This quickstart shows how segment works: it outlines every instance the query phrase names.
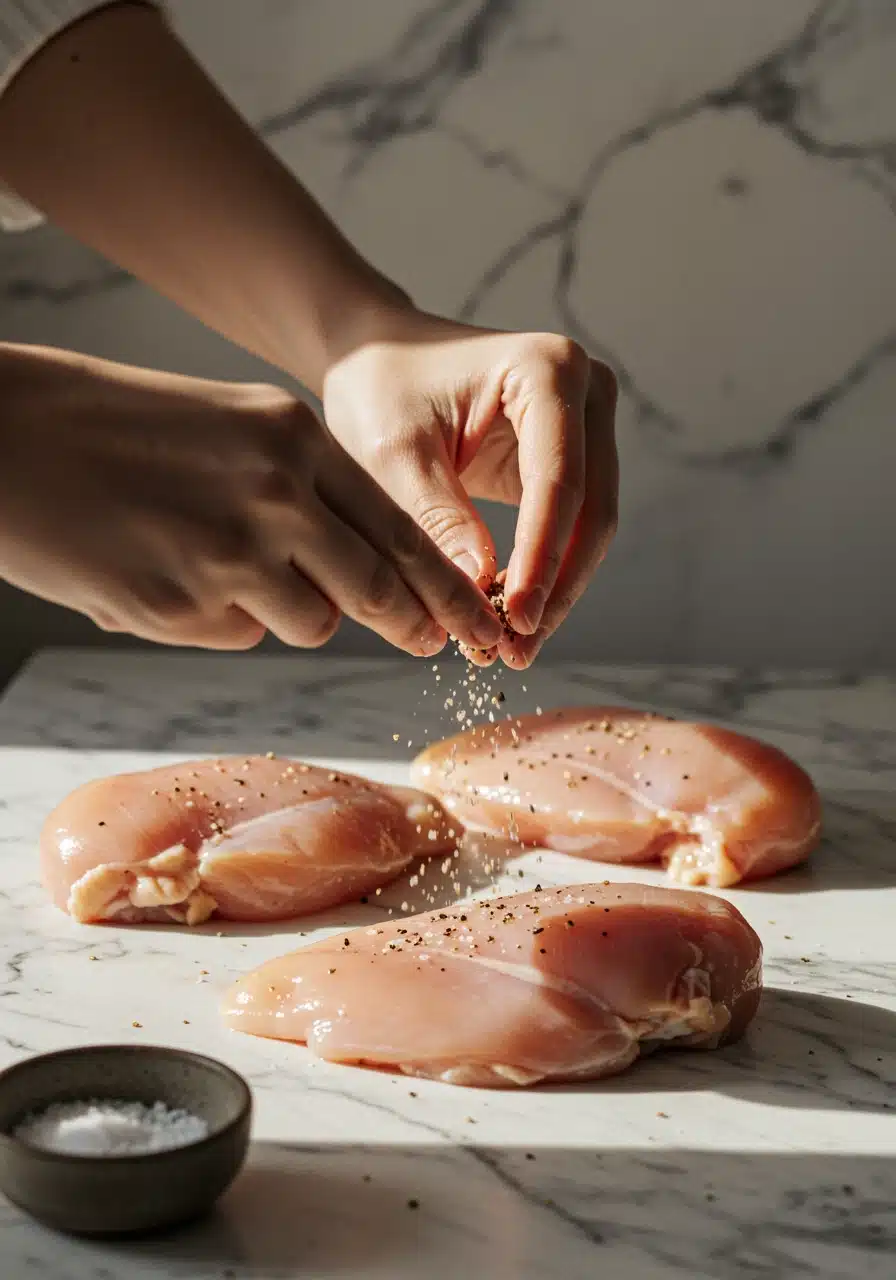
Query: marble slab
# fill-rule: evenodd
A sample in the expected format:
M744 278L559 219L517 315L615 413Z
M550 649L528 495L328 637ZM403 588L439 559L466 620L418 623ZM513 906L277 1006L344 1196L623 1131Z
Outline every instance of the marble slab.
M47 652L34 661L0 702L0 1066L35 1052L100 1041L152 1042L202 1049L246 1074L258 1099L255 1141L249 1167L209 1221L154 1243L99 1245L58 1238L0 1203L0 1276L82 1280L224 1277L269 1280L285 1277L529 1280L659 1280L744 1277L893 1277L896 1260L896 680L727 670L568 666L495 676L510 710L603 699L707 718L754 732L789 751L812 772L826 799L826 837L811 866L759 888L730 893L765 940L768 994L748 1040L716 1055L671 1055L599 1085L504 1095L461 1090L314 1062L303 1048L240 1037L218 1024L217 996L234 975L325 930L372 921L411 895L406 881L367 908L355 906L295 925L115 930L77 926L45 902L36 877L35 842L44 813L70 788L91 777L201 752L269 750L299 754L386 780L406 778L407 761L421 743L452 729L444 698L464 677L460 666L341 659ZM533 851L503 869L500 886L582 880L583 863ZM660 873L645 869L625 876L656 882Z

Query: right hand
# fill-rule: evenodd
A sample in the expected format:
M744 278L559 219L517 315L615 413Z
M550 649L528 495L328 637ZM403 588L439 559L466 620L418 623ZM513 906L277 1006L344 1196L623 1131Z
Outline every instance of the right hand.
M444 645L447 632L469 646L495 643L502 629L482 591L460 571L337 443L309 407L278 388L212 382L139 370L57 351L0 345L0 576L36 595L86 614L106 631L127 632L157 642L220 649L250 648L269 630L289 645L317 648L333 635L344 612L411 654L432 655Z

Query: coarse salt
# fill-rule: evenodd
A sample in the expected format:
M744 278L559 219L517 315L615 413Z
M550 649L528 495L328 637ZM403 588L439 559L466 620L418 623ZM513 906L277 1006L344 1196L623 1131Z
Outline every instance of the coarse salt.
M150 1104L110 1099L53 1103L42 1111L29 1114L13 1129L13 1136L32 1147L74 1155L115 1157L145 1154L186 1146L207 1137L209 1127L204 1120L184 1110L170 1108L160 1101Z

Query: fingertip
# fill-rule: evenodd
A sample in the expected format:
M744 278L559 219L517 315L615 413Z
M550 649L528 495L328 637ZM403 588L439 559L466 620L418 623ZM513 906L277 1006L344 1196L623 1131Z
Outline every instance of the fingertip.
M548 633L541 628L532 635L523 635L519 633L503 642L500 648L500 655L506 666L518 671L524 670L531 666L548 637Z
M499 645L483 648L470 646L463 644L458 644L458 651L463 658L478 667L487 667L492 665L497 659L499 652Z
M523 636L532 636L537 632L541 623L547 599L547 594L543 587L535 587L525 595L521 595L511 599L507 605L507 613L512 626L517 633Z
M417 657L432 657L441 652L448 640L448 633L442 628L435 624L431 627L426 629L413 641L407 646L406 651Z

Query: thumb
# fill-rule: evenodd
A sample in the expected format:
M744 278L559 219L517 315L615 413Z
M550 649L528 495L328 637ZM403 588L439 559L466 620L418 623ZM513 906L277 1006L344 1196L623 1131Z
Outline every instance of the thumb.
M409 451L402 464L386 478L386 486L392 497L409 513L443 553L474 581L485 587L493 581L498 570L493 539L464 487L440 433Z

